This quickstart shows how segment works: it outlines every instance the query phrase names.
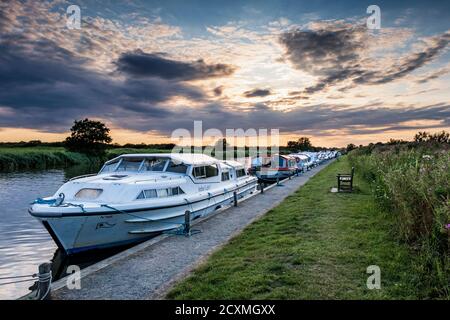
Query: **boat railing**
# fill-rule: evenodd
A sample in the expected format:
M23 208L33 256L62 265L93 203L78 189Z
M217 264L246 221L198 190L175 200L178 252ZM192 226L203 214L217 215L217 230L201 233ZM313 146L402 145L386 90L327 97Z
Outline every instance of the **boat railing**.
M97 173L93 173L91 174L87 174L74 177L68 180L71 181L79 179L93 176L97 175Z

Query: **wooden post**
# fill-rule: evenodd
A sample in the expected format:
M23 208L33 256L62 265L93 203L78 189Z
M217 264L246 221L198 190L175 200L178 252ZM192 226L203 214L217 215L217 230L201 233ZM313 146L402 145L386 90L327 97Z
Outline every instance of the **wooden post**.
M39 270L38 277L38 299L41 300L49 300L50 298L51 292L51 282L52 278L51 267L51 263L44 263L39 265L38 270Z
M237 207L238 203L237 192L235 191L233 192L234 206Z
M187 210L185 212L185 219L184 232L185 236L190 236L190 212L191 211Z
M279 176L277 176L277 178L276 183L278 187L280 185L279 180Z
M261 194L265 193L264 192L264 183L262 182L260 182L260 186Z

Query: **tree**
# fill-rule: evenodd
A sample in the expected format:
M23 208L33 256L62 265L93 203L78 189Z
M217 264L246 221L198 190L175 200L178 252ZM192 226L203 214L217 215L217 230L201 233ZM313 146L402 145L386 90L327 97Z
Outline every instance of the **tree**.
M351 143L347 145L346 150L348 152L349 152L357 148L356 145L355 145L352 143Z
M307 137L301 137L296 141L288 141L287 146L289 149L293 150L304 151L311 150L313 147L311 142L309 138Z
M109 134L110 130L104 123L87 119L75 121L71 129L71 135L65 139L65 145L68 150L93 155L102 155L104 152L107 145L113 141Z

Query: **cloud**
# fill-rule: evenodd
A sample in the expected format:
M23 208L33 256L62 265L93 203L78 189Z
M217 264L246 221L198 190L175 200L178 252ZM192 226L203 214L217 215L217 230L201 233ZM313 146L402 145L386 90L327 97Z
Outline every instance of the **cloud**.
M224 88L223 86L219 86L213 89L213 91L214 95L217 96L221 96L223 92Z
M428 81L436 79L450 72L450 67L447 67L442 69L431 73L417 80L416 79L416 83L422 84L428 82Z
M422 40L422 49L395 58L385 59L376 58L375 54L381 44L389 43L388 37L392 36L393 30L387 30L377 37L368 32L365 26L358 24L349 24L339 21L335 22L321 22L313 24L313 28L308 30L296 29L285 32L280 35L279 40L285 50L284 59L290 62L294 68L304 71L319 78L317 83L304 89L305 93L311 94L325 90L332 86L339 85L346 85L340 91L344 91L358 85L371 85L388 83L404 77L432 60L447 47L450 37L450 32ZM391 45L396 43L391 40Z
M235 67L225 64L207 64L201 59L194 62L186 62L169 59L160 54L146 53L141 50L124 53L121 55L116 63L119 71L130 76L147 77L157 77L169 80L195 80L212 78L217 77L229 76L235 71Z
M247 98L258 97L263 97L267 96L272 95L272 93L270 89L260 89L256 88L248 91L246 91L242 94Z
M157 105L176 96L180 96L201 101L205 95L200 89L185 84L158 78L114 78L109 74L105 74L86 68L83 60L62 49L51 41L40 41L33 44L32 55L28 51L28 47L24 47L18 44L0 43L0 84L2 88L0 92L0 106L8 107L9 115L0 117L0 126L15 127L38 128L53 131L64 131L74 119L90 116L94 117L113 118L125 113L138 117L143 113L147 119L158 118L171 115L169 111Z

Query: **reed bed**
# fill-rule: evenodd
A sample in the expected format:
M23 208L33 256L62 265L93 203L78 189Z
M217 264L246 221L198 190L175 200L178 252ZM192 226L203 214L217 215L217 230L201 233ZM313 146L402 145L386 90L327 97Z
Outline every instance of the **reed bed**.
M170 152L170 150L150 149L118 148L107 149L105 154L96 156L90 156L80 153L67 151L64 147L0 147L0 172L8 172L22 170L30 170L56 168L65 168L76 165L86 165L99 166L105 161L126 153L153 153Z
M440 148L409 144L410 145L375 148L361 148L350 153L349 159L359 175L370 183L376 202L385 214L393 216L395 222L393 232L400 241L406 242L419 258L415 263L420 271L421 294L427 298L450 298L450 151L444 146Z

